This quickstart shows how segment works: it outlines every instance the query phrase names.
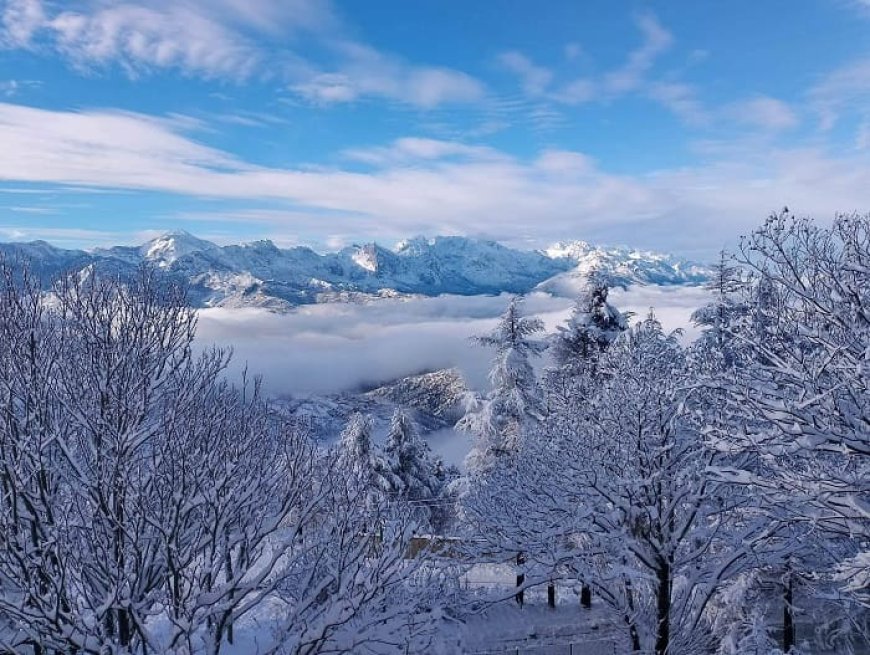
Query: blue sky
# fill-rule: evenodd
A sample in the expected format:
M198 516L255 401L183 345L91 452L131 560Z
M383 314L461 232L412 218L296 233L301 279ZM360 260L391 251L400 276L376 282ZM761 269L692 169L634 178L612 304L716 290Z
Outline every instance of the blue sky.
M416 234L463 234L496 238L517 245L542 246L561 239L582 239L709 256L783 206L827 220L837 211L870 211L870 0L711 0L650 2L491 0L333 2L314 0L0 0L0 239L44 239L70 247L141 241L159 232L181 228L221 243L270 238L280 245L307 244L325 248L373 238L385 243Z

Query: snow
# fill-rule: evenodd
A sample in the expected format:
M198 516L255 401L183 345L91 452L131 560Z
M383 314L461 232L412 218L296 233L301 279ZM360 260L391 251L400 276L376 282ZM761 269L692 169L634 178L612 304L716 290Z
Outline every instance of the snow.
M698 284L707 279L709 269L672 256L623 248L604 248L577 241L561 243L540 252L511 249L495 241L453 236L417 237L399 242L392 251L373 242L322 254L305 247L282 249L267 239L239 245L219 246L183 231L173 231L140 245L97 248L89 252L56 248L44 242L0 244L0 253L23 256L33 261L34 269L47 278L67 270L80 270L88 266L114 275L131 276L142 262L151 263L165 274L185 278L191 285L191 301L196 307L257 306L280 312L304 304L351 300L363 300L392 295L470 295L529 292L535 289L573 298L586 275L593 269L608 273L616 284Z
M183 230L166 233L148 242L139 248L139 252L145 260L153 262L160 268L167 268L180 258L193 253L218 248L215 244L198 238Z
M1 246L0 251L36 258L38 272L71 266L81 280L110 271L106 285L57 286L49 303L39 286L21 286L14 273L1 277L5 415L0 452L7 491L1 516L7 547L0 549L0 641L29 629L57 650L118 651L128 610L154 653L174 635L200 652L217 615L232 609L234 640L224 653L297 652L298 642L337 628L328 638L331 652L516 654L625 653L630 635L648 653L779 654L793 635L801 653L868 652L870 559L867 503L870 331L867 322L870 219L839 217L832 228L816 228L782 214L754 234L731 291L721 275L705 288L688 284L708 273L668 255L564 241L543 252L520 252L488 240L416 237L389 250L372 243L322 255L305 248L281 249L266 241L222 248L177 231L140 246L65 252L43 242ZM306 391L265 403L257 384L240 390L224 385L222 356L195 357L212 340L239 346L236 363L258 374L265 361ZM130 284L122 277L144 261L192 283L200 313L166 301L162 285ZM460 479L430 455L473 443L454 429L462 410L488 461ZM579 336L591 336L601 352L543 350L565 322ZM568 299L594 270L626 286L607 296L599 284L571 315ZM516 573L525 574L525 605L514 603ZM696 307L699 327L678 338L669 330L686 326ZM474 361L468 335L493 350ZM579 607L579 586L593 590L592 609ZM635 311L634 327L624 331L619 309ZM547 607L546 583L555 579L556 607ZM523 299L507 295L512 286L535 290ZM164 345L149 343L153 334L170 335ZM93 502L109 491L114 503Z

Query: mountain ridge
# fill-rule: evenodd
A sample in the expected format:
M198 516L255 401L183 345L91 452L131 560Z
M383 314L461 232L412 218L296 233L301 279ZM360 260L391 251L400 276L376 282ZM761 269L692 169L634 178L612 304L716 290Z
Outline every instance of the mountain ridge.
M358 244L322 254L302 245L284 249L267 240L221 246L181 230L168 232L137 246L116 246L86 250L58 248L44 241L0 243L0 254L8 260L28 262L34 273L45 279L88 268L113 275L131 275L139 265L146 264L189 285L191 302L196 307L258 306L283 311L297 305L401 295L487 295L537 290L558 295L574 295L578 283L594 269L607 274L616 285L646 284L669 285L701 284L710 278L710 268L670 255L632 249L595 246L582 241L563 241L543 250L518 250L495 241L456 236L416 237L402 241L390 249L375 242Z

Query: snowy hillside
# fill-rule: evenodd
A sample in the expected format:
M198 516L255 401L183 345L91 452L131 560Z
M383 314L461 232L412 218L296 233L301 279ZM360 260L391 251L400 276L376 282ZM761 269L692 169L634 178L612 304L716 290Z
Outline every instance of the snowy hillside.
M424 437L429 434L453 426L463 413L462 400L468 389L459 371L452 369L444 369L402 378L367 390L324 395L308 395L281 399L276 401L279 408L301 424L318 440L333 440L341 431L353 413L367 414L373 418L376 436L381 437L386 433L391 417L397 406L408 409Z
M337 252L320 254L307 247L279 248L268 239L239 245L219 246L182 231L168 233L139 246L117 246L89 251L60 249L43 242L0 244L0 254L14 261L29 261L33 271L45 278L67 271L77 271L89 266L112 275L129 275L143 262L153 265L164 274L184 280L190 285L192 302L197 306L257 306L280 311L301 304L355 300L398 295L412 295L525 293L536 288L553 294L574 296L577 282L594 268L610 274L617 284L695 285L707 279L710 269L667 255L620 248L601 248L580 241L560 243L544 251L515 250L493 241L458 237L412 238L389 249L374 243L350 246Z
M610 248L592 245L582 241L558 242L543 252L555 260L567 259L576 263L574 267L545 281L538 286L540 290L563 296L575 296L584 280L592 270L607 272L615 286L626 286L637 283L663 286L682 285L698 285L710 278L710 267L685 260L672 255L626 248Z

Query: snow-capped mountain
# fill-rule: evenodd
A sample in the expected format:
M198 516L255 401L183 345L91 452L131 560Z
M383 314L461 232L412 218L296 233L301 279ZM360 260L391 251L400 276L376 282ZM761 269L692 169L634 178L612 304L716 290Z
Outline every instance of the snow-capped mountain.
M592 245L582 241L558 242L545 250L545 254L554 259L566 259L576 262L576 266L541 283L537 289L557 295L574 296L585 279L593 270L606 273L614 285L626 286L638 283L665 286L702 284L709 279L711 272L709 267L681 259L672 255L626 248L610 248Z
M184 280L190 287L190 298L195 306L259 306L279 310L304 304L407 294L411 295L524 293L536 289L560 295L573 295L579 282L594 268L610 275L617 284L699 284L708 278L710 269L667 255L620 248L602 248L579 241L559 243L543 251L515 250L494 241L457 237L414 238L400 242L393 250L374 243L350 246L337 252L320 254L307 247L280 248L267 239L238 245L219 246L182 231L167 233L139 246L118 246L87 251L59 249L43 241L0 244L0 255L11 261L27 261L33 271L44 279L89 267L98 272L126 276L143 264L151 264L164 275Z

